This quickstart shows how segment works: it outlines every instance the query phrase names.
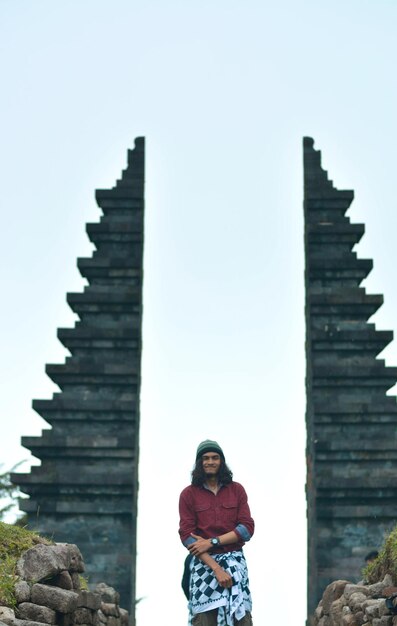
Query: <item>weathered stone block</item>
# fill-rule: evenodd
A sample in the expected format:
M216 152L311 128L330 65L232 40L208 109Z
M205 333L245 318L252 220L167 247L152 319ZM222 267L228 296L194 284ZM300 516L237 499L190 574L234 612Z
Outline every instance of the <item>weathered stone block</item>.
M44 544L40 544L26 551L17 562L16 572L19 577L27 581L37 582L57 575L61 569L57 555L53 550L52 547Z
M50 624L56 624L56 613L53 609L43 606L28 602L25 602L18 605L17 612L18 617L24 620L28 620Z
M98 583L95 587L94 591L100 595L102 602L114 604L119 604L120 600L120 595L114 588L109 586L104 583Z
M48 625L44 623L27 620L18 619L16 618L12 624L12 626L48 626Z
M333 602L341 597L347 584L349 584L349 581L343 580L337 580L328 585L325 590L323 594L322 600L323 610L325 615L329 614L331 606Z
M119 608L120 613L120 617L122 626L128 626L129 622L129 615L128 611L122 608Z
M353 594L358 592L367 596L369 595L369 590L368 586L352 584L350 583L345 586L344 591L344 596L348 599Z
M74 572L75 573L71 573L71 577L73 585L73 590L78 591L80 591L81 587L81 582L79 574Z
M364 610L363 609L363 605L366 600L367 600L367 596L364 593L360 592L355 592L350 595L346 601L347 601L353 613Z
M88 624L92 625L93 623L93 612L89 609L83 607L79 607L74 613L74 620L75 624Z
M385 599L368 599L363 603L363 607L365 615L371 619L380 618L383 614L385 606Z
M36 584L32 586L31 598L34 603L47 606L61 613L71 613L77 608L78 598L78 594L72 591L62 589L42 584Z
M105 616L110 616L119 617L120 613L119 612L119 608L116 604L101 602L101 607L100 607Z
M88 608L92 610L98 610L101 606L101 600L99 595L95 593L85 590L81 590L79 594L78 607L84 607Z
M62 571L56 576L51 581L51 585L59 587L63 589L72 590L74 589L74 587L71 575L67 570L63 570L65 571Z
M30 588L29 584L25 581L18 581L15 585L15 594L17 602L17 603L28 602L29 602L30 598Z
M58 555L59 563L64 566L59 568L62 570L67 570L70 572L75 572L80 573L84 572L85 568L83 558L81 553L79 549L75 544L61 543L57 543L53 548L54 552Z
M11 608L3 606L0 606L0 621L1 621L8 625L8 624L12 624L15 618L15 614L13 610Z

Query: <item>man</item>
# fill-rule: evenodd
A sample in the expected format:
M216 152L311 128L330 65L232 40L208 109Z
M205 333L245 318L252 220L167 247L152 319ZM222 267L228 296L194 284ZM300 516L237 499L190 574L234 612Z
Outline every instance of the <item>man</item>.
M185 488L180 495L180 525L179 532L182 543L186 546L193 557L191 565L189 608L193 626L214 626L225 623L229 626L252 626L251 609L252 605L249 587L247 567L242 549L245 542L250 540L254 531L254 522L251 516L246 493L242 485L232 480L232 473L226 464L223 451L216 441L204 440L197 448L196 463L192 473L191 485Z

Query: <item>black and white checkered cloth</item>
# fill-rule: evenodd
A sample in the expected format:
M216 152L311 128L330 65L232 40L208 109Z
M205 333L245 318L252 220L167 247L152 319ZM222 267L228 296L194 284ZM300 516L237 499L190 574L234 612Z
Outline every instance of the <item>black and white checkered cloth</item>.
M217 626L234 626L234 620L239 620L243 618L247 611L252 612L252 602L249 588L248 571L244 555L240 550L224 553L211 555L225 571L229 573L233 580L233 586L227 589L220 586L212 570L200 560L194 556L191 563L189 617L189 625L193 616L198 613L218 608L218 619Z

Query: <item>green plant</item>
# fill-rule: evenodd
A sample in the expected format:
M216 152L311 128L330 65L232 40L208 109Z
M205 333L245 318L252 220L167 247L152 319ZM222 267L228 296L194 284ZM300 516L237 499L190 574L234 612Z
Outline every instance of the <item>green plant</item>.
M79 575L80 585L82 590L89 590L88 582L88 578L83 576L80 573Z
M0 475L0 499L7 502L0 507L0 520L4 519L4 516L17 506L17 501L21 494L19 488L12 483L10 477L12 472L16 470L20 466L23 460L15 465L9 470L1 472Z
M15 572L16 564L22 553L40 543L52 544L52 542L47 539L40 536L36 533L23 528L0 521L0 604L11 607L15 606L16 602L14 592L14 588L17 577Z
M393 584L397 584L397 526L389 535L386 539L384 544L377 558L369 564L363 571L364 578L370 583L374 583L383 580L386 574L390 575L393 581Z
M0 605L8 606L12 608L16 605L16 601L14 591L15 584L17 579L15 573L15 559L11 557L7 557L3 560L0 560Z

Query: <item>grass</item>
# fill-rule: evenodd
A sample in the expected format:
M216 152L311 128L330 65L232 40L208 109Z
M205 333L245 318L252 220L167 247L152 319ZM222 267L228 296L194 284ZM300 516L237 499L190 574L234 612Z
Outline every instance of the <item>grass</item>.
M383 580L383 579L387 573L391 576L394 585L397 585L397 526L386 539L384 544L377 558L368 565L363 571L364 578L370 583L374 583Z
M50 545L52 542L42 537L36 533L21 527L4 523L0 521L0 605L4 605L13 608L16 603L14 589L17 578L15 571L16 564L22 553L40 543L44 543Z

